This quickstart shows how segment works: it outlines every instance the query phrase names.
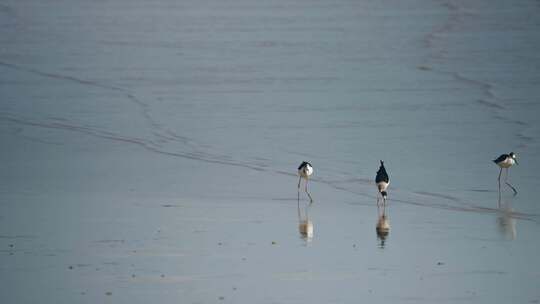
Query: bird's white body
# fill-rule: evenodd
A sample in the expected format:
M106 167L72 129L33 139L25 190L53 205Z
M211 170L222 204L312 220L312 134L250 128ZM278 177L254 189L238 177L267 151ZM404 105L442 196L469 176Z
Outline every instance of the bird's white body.
M298 170L298 172L301 177L306 179L313 174L313 167L311 165L307 164L303 167L303 168Z
M503 168L509 168L515 164L515 160L511 157L507 157L506 159L496 164L500 167Z
M382 181L378 183L377 184L377 185L379 192L386 191L387 187L389 186L389 182L386 182Z

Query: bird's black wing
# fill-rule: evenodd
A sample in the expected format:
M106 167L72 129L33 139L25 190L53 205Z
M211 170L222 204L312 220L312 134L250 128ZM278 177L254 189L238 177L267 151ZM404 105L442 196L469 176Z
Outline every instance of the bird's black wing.
M383 163L381 161L381 164L376 176L376 183L382 182L383 181L387 183L389 182L389 177L387 173Z
M309 162L303 161L298 168L298 170L300 170L306 166L306 165L310 165L312 168L312 166Z
M494 163L498 163L502 162L508 158L510 156L507 154L504 154L500 155L497 159L493 160Z

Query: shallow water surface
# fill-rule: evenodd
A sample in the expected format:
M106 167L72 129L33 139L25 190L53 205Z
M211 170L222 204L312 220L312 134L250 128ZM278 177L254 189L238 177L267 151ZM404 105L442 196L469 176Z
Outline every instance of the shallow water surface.
M319 1L176 1L42 2L30 0L0 3L0 237L0 294L9 303L151 303L354 303L365 300L376 303L538 303L540 266L537 261L540 208L536 201L536 187L540 181L539 151L539 1ZM516 152L521 164L510 169L510 180L519 192L515 197L507 186L497 187L498 168L491 160L510 151ZM389 199L382 218L373 181L380 159L384 159L390 176ZM297 165L306 159L316 168L308 188L315 202L297 188Z

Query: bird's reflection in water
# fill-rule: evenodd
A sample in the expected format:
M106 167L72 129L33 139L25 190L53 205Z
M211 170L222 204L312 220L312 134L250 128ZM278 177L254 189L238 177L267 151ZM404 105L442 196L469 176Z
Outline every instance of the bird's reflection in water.
M380 204L379 205L379 200L377 203L377 212L378 218L376 226L376 231L378 240L380 241L379 245L380 249L385 247L385 243L388 237L390 230L390 225L388 217L386 210L386 203Z
M312 240L313 236L313 223L310 218L309 215L309 211L313 203L311 202L306 205L303 209L304 211L302 217L302 213L300 205L300 201L298 198L298 219L299 223L298 228L301 236L306 242L310 242Z
M512 205L512 200L503 198L502 199L500 187L499 189L499 194L497 207L499 211L499 214L497 218L497 222L499 231L504 238L508 240L512 240L516 239L517 234L516 225L516 219L514 215L514 211Z

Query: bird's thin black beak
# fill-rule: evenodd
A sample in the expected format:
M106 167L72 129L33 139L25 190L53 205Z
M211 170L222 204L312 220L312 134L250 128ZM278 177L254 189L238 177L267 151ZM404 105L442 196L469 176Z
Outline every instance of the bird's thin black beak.
M515 163L518 165L519 165L518 161L516 160L518 159L514 159Z

